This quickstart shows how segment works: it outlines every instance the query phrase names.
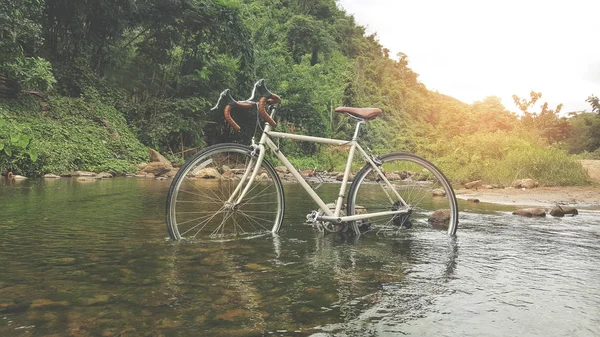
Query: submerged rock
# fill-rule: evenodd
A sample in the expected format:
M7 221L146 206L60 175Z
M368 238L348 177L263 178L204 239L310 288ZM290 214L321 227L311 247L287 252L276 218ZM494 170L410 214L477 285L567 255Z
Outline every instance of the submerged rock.
M545 217L546 215L546 210L542 208L522 208L524 209L519 209L515 211L511 214L516 215L517 215L529 217Z
M449 225L451 214L449 209L441 209L436 211L429 217L428 221L432 226L432 227L440 229L447 229Z
M566 215L570 215L573 216L578 215L578 210L572 207L564 206L556 206L550 211L550 215L554 216L555 217L562 217Z

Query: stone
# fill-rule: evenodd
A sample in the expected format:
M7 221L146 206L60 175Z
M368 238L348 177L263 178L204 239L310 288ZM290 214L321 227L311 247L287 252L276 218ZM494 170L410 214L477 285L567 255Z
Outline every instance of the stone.
M52 174L45 174L43 177L47 179L57 179L62 178L58 175Z
M151 173L155 175L161 175L171 171L173 168L171 164L170 163L158 162L151 162L139 172L137 173L140 174L146 174Z
M37 299L32 302L30 308L33 308L31 309L50 307L65 307L69 305L70 304L66 301L54 301L46 299Z
M482 186L482 180L477 180L464 184L464 185L466 189L476 189Z
M163 174L166 176L170 178L172 178L176 175L179 170L179 168L172 168L171 170Z
M256 179L260 181L263 180L269 180L269 177L267 173L265 172L262 173L256 176Z
M275 167L276 172L281 173L288 173L288 171L287 167L283 166L279 166Z
M157 151L153 149L149 149L150 153L150 158L151 162L158 162L167 164L171 166L172 166L172 163L167 159L163 156Z
M221 175L221 179L226 180L230 180L234 178L235 177L234 173L230 170L228 171L224 171Z
M112 174L105 172L101 172L96 175L96 178L101 178L99 179L108 178L112 178L113 176Z
M209 167L207 168L203 168L195 174L196 178L211 179L219 179L221 176L217 169Z
M72 176L87 177L92 177L96 175L96 173L87 171L76 171L71 174Z
M450 219L450 210L448 209L441 209L436 211L429 217L428 222L433 226L431 227L438 228L447 229L449 225Z
M135 164L135 165L139 170L143 170L148 164L148 163L143 162L141 163Z
M399 174L392 172L391 173L387 173L385 174L386 178L390 181L394 181L403 180L402 178Z
M524 209L519 209L513 212L512 214L517 215L529 217L545 217L546 215L546 210L542 208L522 208Z
M84 177L78 177L77 180L79 182L92 182L98 180L96 177L82 176Z
M539 184L536 180L532 179L522 179L520 180L515 180L512 185L512 187L517 188L521 188L530 189L539 186Z
M342 171L335 176L335 179L338 181L342 181L343 179L344 174ZM354 177L354 176L351 172L348 177L348 181L353 181Z
M434 189L432 192L433 196L443 197L446 196L446 192L442 189Z
M480 201L479 199L475 198L468 198L467 200L468 202L479 203Z
M573 216L578 215L578 210L572 207L564 206L556 206L550 211L550 215L554 216L555 217L562 217L566 215L570 215Z

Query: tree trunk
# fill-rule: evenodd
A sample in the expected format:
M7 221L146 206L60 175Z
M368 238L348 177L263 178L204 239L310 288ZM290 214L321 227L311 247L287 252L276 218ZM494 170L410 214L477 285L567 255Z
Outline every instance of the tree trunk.
M8 75L4 73L0 73L0 98L16 98L17 95L19 91L19 86L17 82L8 78Z

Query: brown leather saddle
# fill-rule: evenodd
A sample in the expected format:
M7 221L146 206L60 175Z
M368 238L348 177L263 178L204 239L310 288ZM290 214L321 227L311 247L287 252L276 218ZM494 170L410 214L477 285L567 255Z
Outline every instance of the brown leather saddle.
M379 116L382 112L382 110L378 108L364 108L344 107L337 107L334 112L342 113L346 113L356 118L366 120L370 120L374 119Z

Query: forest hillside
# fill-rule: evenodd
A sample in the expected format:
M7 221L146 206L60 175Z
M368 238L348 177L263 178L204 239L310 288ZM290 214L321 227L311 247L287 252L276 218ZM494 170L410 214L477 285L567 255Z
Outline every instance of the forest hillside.
M263 77L269 88L283 98L278 121L280 130L342 139L351 136L354 122L332 111L336 106L378 107L384 110L383 116L369 123L362 137L374 153L381 154L392 151L411 151L434 161L455 184L481 179L489 183L509 184L515 179L534 178L544 185L583 185L591 181L577 159L600 159L600 105L596 96L588 97L591 112L561 113L561 106L551 107L543 103L542 93L533 91L526 97L516 97L511 107L504 106L497 97L486 97L470 105L429 89L411 68L408 55L391 53L332 0L1 0L0 5L0 173L13 172L28 175L86 170L120 173L135 172L135 164L149 159L148 147L156 149L178 164L187 155L210 144L227 141L247 143L256 129L256 116L234 110L234 118L243 127L239 133L226 124L220 111L209 111L223 89L230 88L238 100L248 98L253 82ZM281 145L299 166L333 170L345 165L340 152L324 146L283 141Z

